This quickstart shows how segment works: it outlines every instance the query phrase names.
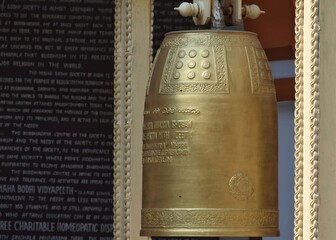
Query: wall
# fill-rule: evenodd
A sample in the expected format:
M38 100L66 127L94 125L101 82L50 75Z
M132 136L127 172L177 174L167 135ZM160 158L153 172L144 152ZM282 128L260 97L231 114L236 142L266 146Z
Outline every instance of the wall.
M319 139L320 143L319 154L319 192L320 196L319 219L319 239L322 240L335 239L336 207L336 192L332 189L335 189L336 175L336 164L335 160L336 152L335 144L336 132L334 125L336 121L336 84L335 80L336 70L335 66L336 58L335 48L336 34L334 22L335 20L334 10L336 7L336 2L333 0L326 0L321 1L320 18L321 29L320 34L320 126Z

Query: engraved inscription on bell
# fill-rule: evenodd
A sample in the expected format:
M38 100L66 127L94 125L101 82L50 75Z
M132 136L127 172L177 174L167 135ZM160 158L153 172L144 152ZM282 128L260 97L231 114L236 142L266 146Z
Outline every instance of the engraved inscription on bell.
M199 115L200 111L196 109L190 108L165 107L161 108L156 108L146 114L149 117L165 119L166 114L172 117L167 120L161 120L145 121L143 128L143 163L158 163L178 161L182 157L190 154L190 142L192 139L193 131L192 126L193 122L190 118L186 118L185 114L189 115L192 114Z

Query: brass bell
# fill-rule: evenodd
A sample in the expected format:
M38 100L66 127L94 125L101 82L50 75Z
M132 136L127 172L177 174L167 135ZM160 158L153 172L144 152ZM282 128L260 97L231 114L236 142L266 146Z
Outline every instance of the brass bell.
M223 236L278 236L278 173L277 114L275 88L270 68L265 54L255 34L248 32L213 30L171 32L166 35L157 54L146 96L143 132L143 192L141 230L141 236L201 236L206 237Z

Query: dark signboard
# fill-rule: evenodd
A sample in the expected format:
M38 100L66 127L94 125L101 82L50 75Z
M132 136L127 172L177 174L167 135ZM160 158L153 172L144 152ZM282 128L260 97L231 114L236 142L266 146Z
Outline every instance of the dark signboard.
M109 0L18 0L16 1L3 1L0 10L0 239L33 239L48 240L71 239L113 239L113 233L113 185L113 76L114 2Z
M187 1L179 0L173 1L175 0L154 0L154 15L153 38L153 44L154 54L155 54L161 43L164 38L165 33L173 31L177 31L192 30L200 27L195 26L191 17L186 18L181 16L178 12L173 9L179 6L183 2L192 2L192 0Z

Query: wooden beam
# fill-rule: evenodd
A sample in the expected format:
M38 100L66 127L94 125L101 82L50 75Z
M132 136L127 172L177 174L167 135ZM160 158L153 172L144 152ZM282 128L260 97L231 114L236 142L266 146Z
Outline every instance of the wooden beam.
M277 102L284 101L294 101L295 99L295 78L293 77L293 78L276 79L274 80L276 91Z
M290 44L286 46L284 46L272 48L264 48L265 53L269 61L287 60L294 59L295 59L295 51Z

